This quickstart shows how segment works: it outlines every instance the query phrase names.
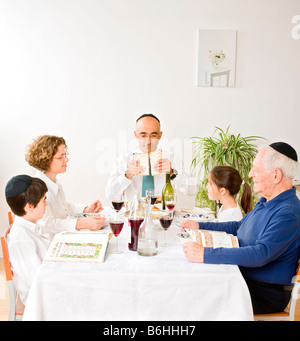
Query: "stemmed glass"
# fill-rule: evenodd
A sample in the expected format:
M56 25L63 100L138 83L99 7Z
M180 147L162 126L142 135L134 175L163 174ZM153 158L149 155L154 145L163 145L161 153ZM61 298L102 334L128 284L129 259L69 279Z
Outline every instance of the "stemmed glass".
M165 197L165 204L167 208L170 212L174 213L174 211L176 204L176 194L174 193L170 194L166 194Z
M147 204L154 205L158 197L158 196L155 190L146 190L145 194L146 202Z
M171 224L172 224L173 218L173 212L169 212L168 214L160 217L159 220L161 225L164 230L164 242L160 245L164 246L168 246L171 244L167 242L167 231Z
M124 252L120 250L119 251L118 242L118 236L122 230L124 224L124 220L118 216L114 217L111 217L109 221L110 227L113 233L116 238L116 250L112 251L112 253L119 254Z
M124 202L124 194L120 194L122 195L118 195L114 197L112 201L112 205L115 210L117 213L122 209Z

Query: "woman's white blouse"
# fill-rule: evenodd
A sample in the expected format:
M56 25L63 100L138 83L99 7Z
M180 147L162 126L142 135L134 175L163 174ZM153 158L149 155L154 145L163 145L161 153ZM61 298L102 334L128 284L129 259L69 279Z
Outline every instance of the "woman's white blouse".
M42 228L42 233L50 235L51 240L55 234L64 231L74 231L77 221L73 216L78 213L82 213L84 209L87 205L77 203L75 204L67 202L62 185L58 181L54 182L47 177L42 171L36 171L38 172L34 175L39 178L45 182L48 188L46 195L47 206L46 211L43 217L40 221Z

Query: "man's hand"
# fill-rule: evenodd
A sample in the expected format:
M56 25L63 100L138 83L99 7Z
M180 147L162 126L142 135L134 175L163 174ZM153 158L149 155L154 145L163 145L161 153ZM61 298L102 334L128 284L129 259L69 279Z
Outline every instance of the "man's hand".
M141 166L139 161L137 160L132 159L127 166L127 171L126 169L125 175L127 178L131 180L133 177L134 176L138 175L144 171L144 167Z
M164 173L172 171L171 170L171 162L166 158L162 158L158 160L153 164L153 171L157 172L158 173Z
M189 242L184 244L183 245L183 250L187 259L191 262L203 263L204 253L204 247L194 242Z
M182 232L186 232L186 228L194 230L198 230L199 229L199 225L198 222L197 222L190 220L185 220L185 221L181 223L180 227Z

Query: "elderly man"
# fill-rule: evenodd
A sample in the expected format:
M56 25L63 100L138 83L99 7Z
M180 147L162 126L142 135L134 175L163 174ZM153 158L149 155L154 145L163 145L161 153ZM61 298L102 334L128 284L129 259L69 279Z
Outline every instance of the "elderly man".
M254 180L254 190L262 196L252 211L239 222L215 223L197 223L189 221L182 223L181 228L203 229L224 231L236 235L240 243L240 248L205 248L195 243L186 243L183 248L188 260L194 262L233 264L239 265L241 272L244 277L250 292L254 313L269 313L281 311L287 306L291 293L291 283L296 271L300 255L300 202L296 195L296 191L292 184L298 165L298 160L296 152L290 145L282 142L277 142L260 150L255 158L249 176Z
M151 175L151 169L150 171L150 175L138 176L143 172L143 168L137 160L133 159L133 153L131 152L126 153L126 154L119 156L114 165L113 170L106 187L106 195L109 200L113 200L115 196L121 195L124 191L128 202L132 200L135 191L141 193L144 197L146 189L155 189L161 192L166 180L165 174L167 171L171 171L171 179L176 177L176 171L172 169L170 160L166 158L159 159L153 166L153 171L161 173L154 176ZM136 119L136 130L133 132L138 142L139 148L136 152L141 153L149 153L155 151L157 148L163 132L161 131L160 122L158 118L152 114L145 114Z

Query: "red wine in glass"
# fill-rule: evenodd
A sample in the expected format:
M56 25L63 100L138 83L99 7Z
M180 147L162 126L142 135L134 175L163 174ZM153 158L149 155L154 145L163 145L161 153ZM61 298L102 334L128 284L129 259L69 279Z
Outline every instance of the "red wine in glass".
M154 205L157 199L157 196L151 196L151 205Z
M160 220L159 218L161 226L166 230L169 228L172 222L173 218L169 217L160 217Z
M138 236L139 228L144 219L142 216L141 218L131 219L129 219L129 224L131 227L131 243L128 243L129 250L133 251L137 251L138 241Z
M115 210L118 212L122 209L124 202L124 201L119 200L121 201L114 200L116 201L112 201L112 204Z
M175 207L175 204L170 204L172 203L168 204L167 205L168 210L172 211Z
M125 222L115 221L110 221L110 226L113 232L116 237L119 235L122 230L124 223Z

